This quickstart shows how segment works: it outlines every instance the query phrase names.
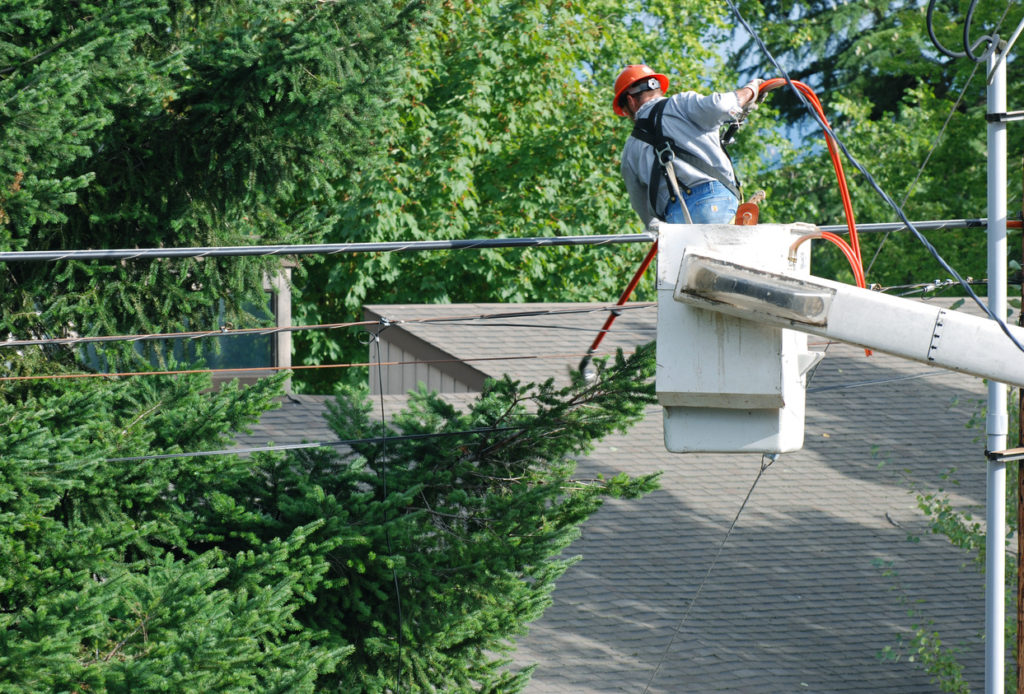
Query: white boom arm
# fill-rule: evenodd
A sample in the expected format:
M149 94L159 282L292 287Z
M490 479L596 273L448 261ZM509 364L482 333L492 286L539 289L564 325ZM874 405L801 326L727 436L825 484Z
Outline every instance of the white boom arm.
M762 270L730 261L708 249L688 249L684 252L674 293L676 301L757 322L807 333L876 350L912 360L1009 384L1024 386L1024 353L1012 342L995 321L815 277L790 275ZM1009 332L1024 345L1024 329L1008 325Z

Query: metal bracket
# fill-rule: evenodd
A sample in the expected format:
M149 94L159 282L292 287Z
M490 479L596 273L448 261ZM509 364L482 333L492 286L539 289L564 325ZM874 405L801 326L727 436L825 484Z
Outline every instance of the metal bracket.
M933 361L936 359L932 356L938 349L938 344L941 337L942 330L944 325L943 320L944 315L947 313L945 309L939 309L936 318L928 350L927 357L929 361Z
M987 122L1006 122L1024 120L1024 111L1014 111L1010 112L992 113L987 113L985 117Z
M1024 460L1024 448L1015 448L1002 451L985 451L986 457L989 461L1003 463Z

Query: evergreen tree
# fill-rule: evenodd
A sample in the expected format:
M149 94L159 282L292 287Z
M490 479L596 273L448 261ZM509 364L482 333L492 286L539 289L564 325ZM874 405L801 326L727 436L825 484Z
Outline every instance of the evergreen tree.
M18 402L0 404L0 547L0 691L12 693L70 691L127 692L152 691L312 691L318 674L333 668L347 651L316 644L315 634L301 628L294 615L304 602L305 573L288 565L314 527L294 528L257 552L229 554L214 546L195 550L195 527L210 516L229 515L220 490L225 482L252 475L246 460L236 458L185 458L108 461L113 458L222 447L229 443L228 434L243 428L268 407L279 386L277 378L244 390L229 387L210 393L206 378L189 378L116 381L39 388Z
M364 440L349 451L320 450L299 455L263 458L259 473L239 479L238 491L228 492L236 505L229 524L205 529L231 552L265 552L267 543L321 522L304 543L306 565L327 567L322 576L307 577L303 587L311 599L295 615L307 632L321 635L318 643L332 652L353 646L354 650L343 666L317 680L319 689L343 692L515 692L526 686L531 670L510 671L506 657L515 640L548 607L555 580L576 560L562 554L606 496L635 498L656 487L657 476L580 479L574 476L575 459L591 450L593 442L640 419L653 399L654 343L625 358L621 353L594 384L578 378L564 389L504 380L491 382L465 413L424 390L413 395L406 410L385 425L372 415L374 405L356 390L339 397L327 420L342 440Z
M402 50L408 26L422 16L428 2L322 2L251 0L209 3L137 0L66 3L49 0L11 0L0 17L0 135L6 144L0 154L0 247L8 250L227 245L318 241L334 216L331 180L375 146L370 134L392 115L381 98L395 82L391 59ZM260 275L276 270L278 259L139 261L114 264L79 262L7 264L0 279L3 308L0 329L15 334L116 333L216 327L214 307L222 300L234 325L253 324L241 309L248 302L263 304Z
M265 409L278 384L271 380L245 390L204 391L202 377L103 382L99 385L55 388L0 407L6 426L0 437L0 692L97 691L115 692L166 691L520 691L531 671L510 671L502 655L549 603L554 583L572 561L561 554L605 496L636 497L655 487L656 476L586 480L573 477L574 459L590 450L592 442L639 419L653 399L653 347L648 346L602 370L598 381L559 389L501 381L491 383L467 413L460 413L433 394L418 393L407 410L385 427L369 418L370 404L361 398L340 399L329 420L341 438L370 439L346 451L317 450L301 455L265 455L253 460L231 456L109 461L114 458L225 446L227 433L242 428Z

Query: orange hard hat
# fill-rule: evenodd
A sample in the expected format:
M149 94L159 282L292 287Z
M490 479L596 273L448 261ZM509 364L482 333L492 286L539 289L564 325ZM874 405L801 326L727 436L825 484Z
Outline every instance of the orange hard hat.
M627 116L619 104L619 100L622 95L630 86L647 78L653 78L657 80L663 93L668 91L669 81L665 75L656 73L649 67L645 65L627 65L620 73L615 81L614 88L615 94L612 106L616 115Z

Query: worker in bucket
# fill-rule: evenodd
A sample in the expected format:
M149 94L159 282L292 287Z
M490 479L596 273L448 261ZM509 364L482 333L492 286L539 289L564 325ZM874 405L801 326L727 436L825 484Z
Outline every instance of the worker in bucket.
M666 98L669 80L646 65L628 65L615 80L613 107L615 114L632 119L635 126L622 151L621 171L633 208L646 226L654 217L670 223L727 224L733 223L741 197L740 186L730 159L719 137L720 127L729 122L740 122L757 104L761 79L755 79L734 92L701 94L688 90Z

